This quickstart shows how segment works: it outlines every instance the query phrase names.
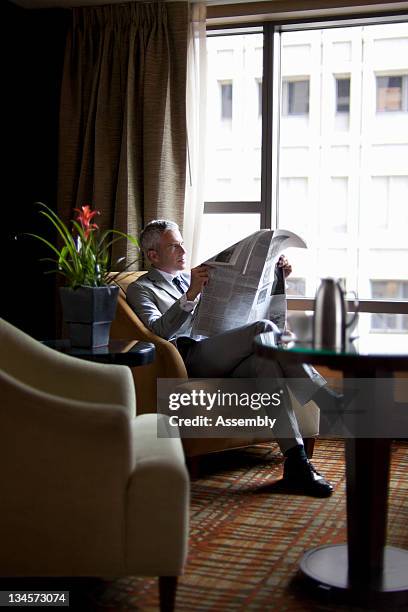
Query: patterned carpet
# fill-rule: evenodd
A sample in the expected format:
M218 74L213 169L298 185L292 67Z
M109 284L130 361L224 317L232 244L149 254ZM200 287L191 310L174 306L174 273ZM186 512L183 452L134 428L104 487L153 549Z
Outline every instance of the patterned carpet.
M336 487L334 495L328 499L315 499L275 492L274 483L282 472L281 457L275 445L269 444L207 457L200 478L192 483L190 552L185 575L179 579L177 610L188 612L276 612L354 610L359 609L319 600L307 593L295 578L300 558L305 550L318 545L345 541L345 486L343 448L342 442L319 440L316 445L313 462ZM126 578L103 584L87 594L94 603L91 609L115 611L123 609L149 612L158 610L157 583L155 579ZM388 543L408 549L408 443L399 443L393 447L389 514Z
M335 492L329 499L317 499L279 493L275 485L282 472L282 459L274 443L206 457L200 478L192 482L190 552L185 573L179 580L176 611L181 612L328 612L353 610L357 612L359 608L334 603L307 592L297 577L299 561L304 551L318 545L345 541L345 487L343 442L319 440L316 445L313 463L335 486ZM45 579L43 586L38 578L31 584L0 582L0 589L10 588L14 590L51 589L70 590L71 609L98 612L129 610L144 612L158 612L157 579L129 577L110 581L79 579L66 581ZM388 544L408 549L408 442L401 442L393 445L389 506ZM388 612L398 609L387 607ZM377 609L370 605L370 612Z

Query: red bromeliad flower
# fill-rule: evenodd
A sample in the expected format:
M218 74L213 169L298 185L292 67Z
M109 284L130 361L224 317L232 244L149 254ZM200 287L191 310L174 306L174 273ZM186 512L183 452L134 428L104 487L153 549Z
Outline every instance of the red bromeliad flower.
M134 246L138 248L138 241L130 235L114 229L104 229L99 237L99 227L93 221L95 216L100 214L100 210L92 210L90 205L86 204L76 209L74 215L76 219L71 221L72 227L68 226L54 211L45 204L38 202L41 207L40 214L45 217L59 234L61 247L57 247L41 236L36 234L27 234L40 241L52 250L53 258L46 258L54 263L55 267L54 271L64 276L69 286L74 289L80 286L101 287L113 283L120 272L116 272L114 277L110 276L113 268L125 258L120 258L112 264L110 247L119 240L126 239ZM120 271L124 272L130 264L128 265Z
M92 211L89 205L85 205L78 209L74 209L78 214L75 220L80 222L84 232L85 239L87 239L92 231L100 227L94 223L90 223L95 216L100 214L100 211L96 210Z

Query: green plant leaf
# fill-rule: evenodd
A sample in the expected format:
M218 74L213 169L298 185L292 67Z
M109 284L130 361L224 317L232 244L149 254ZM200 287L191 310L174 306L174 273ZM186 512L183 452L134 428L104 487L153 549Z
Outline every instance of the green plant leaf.
M65 277L69 285L74 288L79 285L100 286L106 284L111 266L111 248L118 240L126 239L139 249L139 244L136 238L119 230L109 229L99 233L99 229L95 228L90 231L87 236L82 224L75 220L71 220L72 226L71 231L67 226L52 209L42 202L36 202L41 207L40 214L46 218L57 231L57 233L63 244L61 248L56 247L48 240L37 234L27 234L44 243L54 254L56 258L45 258L41 260L51 262L58 268L45 273L55 272ZM124 261L125 257L120 257L115 263L115 265ZM134 263L132 261L125 269Z

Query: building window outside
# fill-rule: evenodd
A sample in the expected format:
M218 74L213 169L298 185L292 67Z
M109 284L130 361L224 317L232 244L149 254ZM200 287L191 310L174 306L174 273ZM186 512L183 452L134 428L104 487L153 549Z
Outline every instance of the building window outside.
M220 83L221 105L221 118L224 120L232 120L232 103L233 87L232 82L226 83Z
M376 76L377 100L377 112L385 112L408 111L408 75L385 75L385 76Z
M408 300L408 281L400 280L370 280L372 298L386 300ZM408 332L408 314L402 314L396 315L380 314L371 314L371 330L378 331Z
M282 84L282 107L283 115L309 115L309 79L301 80L291 80L285 79Z
M350 78L340 78L336 77L336 113L350 113Z

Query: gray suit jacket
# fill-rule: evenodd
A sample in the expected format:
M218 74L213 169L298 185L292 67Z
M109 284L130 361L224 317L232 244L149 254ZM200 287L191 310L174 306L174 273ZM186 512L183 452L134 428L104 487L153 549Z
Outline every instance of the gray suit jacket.
M190 336L193 317L191 313L183 310L179 305L180 294L176 287L162 276L156 269L152 268L149 272L130 284L127 290L127 302L146 326L157 335L166 339L170 339L180 336ZM190 284L190 274L182 273L181 275L188 285Z
M157 270L153 269L129 285L127 292L127 302L147 327L156 334L166 339L173 339L179 336L190 336L193 319L193 315L183 310L179 305L180 293L172 283L167 281ZM201 350L188 353L187 370L194 372L194 377L213 377L214 367L218 367L217 376L229 376L233 368L239 363L247 363L244 357L252 354L252 346L253 340L250 330L246 327L230 330L224 339L223 334L214 336L206 341L206 360ZM296 397L301 404L307 403L316 391L318 386L324 385L326 381L311 366L294 364L290 366L280 366L284 376L294 379L301 379L300 384L296 384L296 380L292 381L292 389ZM246 378L253 378L253 366L248 362L248 370L244 375L242 370L240 376ZM270 361L267 378L277 375L274 362ZM189 285L190 279L189 274L181 274Z

